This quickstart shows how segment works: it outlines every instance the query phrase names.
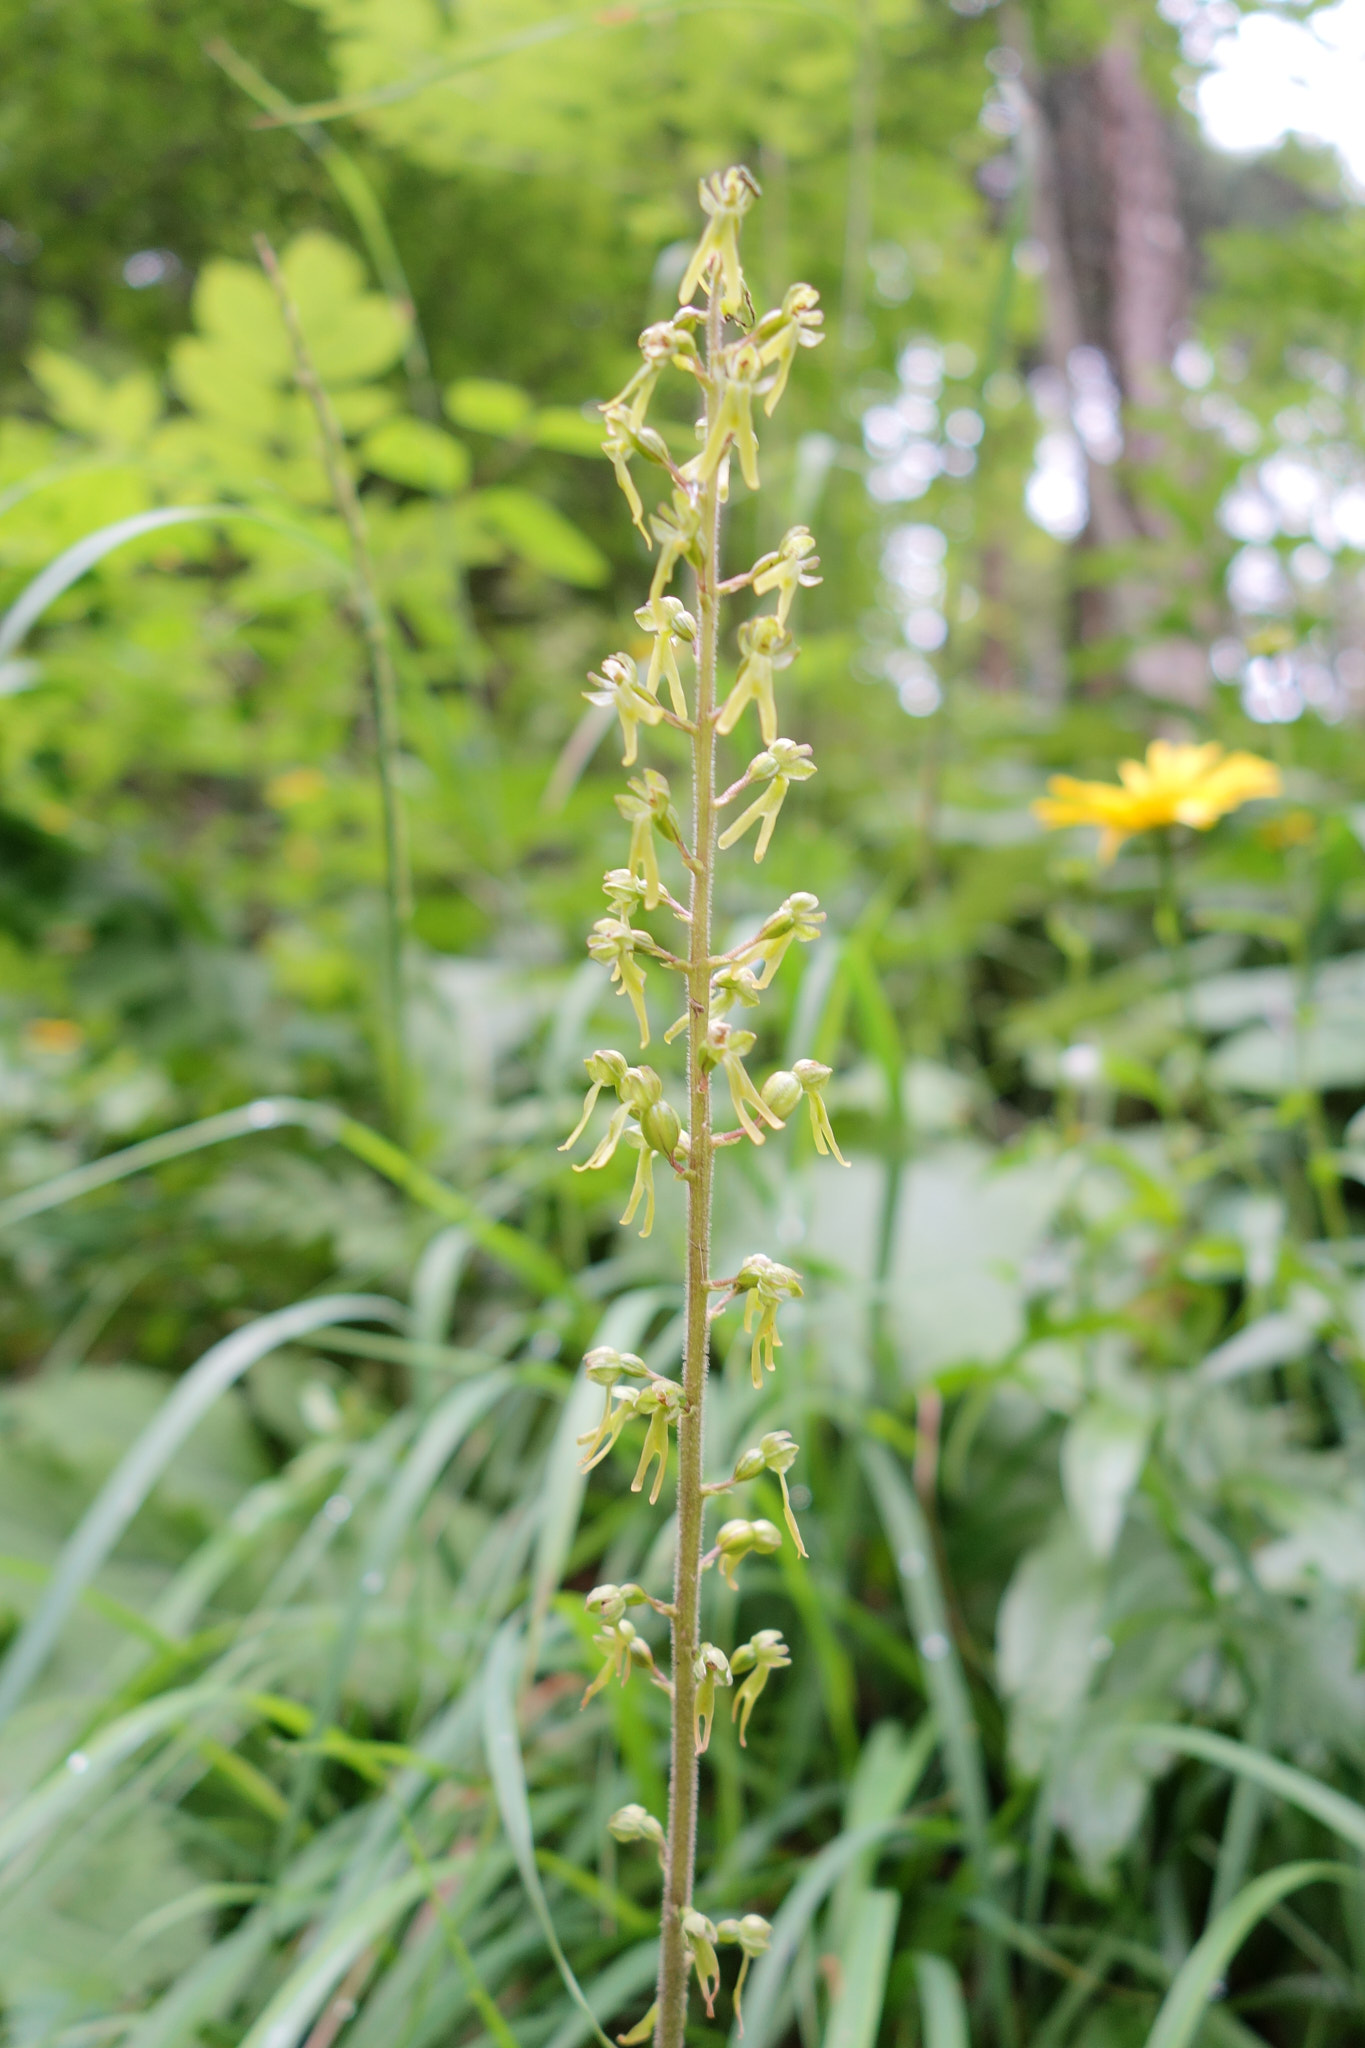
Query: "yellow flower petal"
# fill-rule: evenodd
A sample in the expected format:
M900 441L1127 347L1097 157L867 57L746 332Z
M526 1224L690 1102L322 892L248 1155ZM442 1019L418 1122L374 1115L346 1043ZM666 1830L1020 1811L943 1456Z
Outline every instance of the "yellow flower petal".
M1109 861L1126 836L1178 822L1202 831L1247 801L1281 793L1280 771L1270 762L1246 752L1226 753L1216 741L1189 746L1155 739L1143 759L1120 762L1118 784L1084 781L1064 775L1049 779L1049 796L1033 804L1034 814L1049 828L1093 824L1102 831L1101 858Z

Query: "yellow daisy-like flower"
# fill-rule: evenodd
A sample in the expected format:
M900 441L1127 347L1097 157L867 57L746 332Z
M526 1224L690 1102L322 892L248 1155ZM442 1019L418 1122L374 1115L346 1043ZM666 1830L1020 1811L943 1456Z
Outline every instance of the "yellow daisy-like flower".
M1203 831L1250 799L1279 795L1283 783L1277 766L1245 750L1228 753L1217 742L1182 746L1158 738L1149 745L1145 762L1127 760L1119 763L1119 785L1056 775L1049 780L1049 796L1033 803L1034 814L1049 828L1094 824L1101 829L1100 858L1109 862L1127 837L1154 828L1179 823Z

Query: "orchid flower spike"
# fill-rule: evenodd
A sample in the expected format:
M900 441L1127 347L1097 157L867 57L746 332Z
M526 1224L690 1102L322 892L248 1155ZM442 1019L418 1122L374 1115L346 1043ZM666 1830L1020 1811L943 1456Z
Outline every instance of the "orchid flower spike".
M746 1259L730 1284L730 1291L715 1308L715 1314L739 1293L745 1296L744 1330L752 1334L751 1371L755 1390L762 1386L762 1370L775 1371L774 1351L782 1345L776 1326L777 1310L784 1301L802 1296L804 1291L799 1276L794 1270L756 1252Z
M604 418L603 451L611 462L617 483L627 500L633 523L651 548L652 541L643 519L643 504L629 468L629 458L637 455L672 472L673 466L666 443L657 431L636 421L629 406L613 401L601 407Z
M773 590L778 592L777 618L785 625L798 588L815 587L823 580L813 572L821 566L814 552L815 542L808 527L800 525L788 530L776 550L762 557L751 572L752 588L758 596Z
M628 1067L618 1052L592 1054L585 1062L593 1080L579 1125L561 1150L569 1149L585 1127L600 1088L605 1085L613 1086L619 1098L618 1108L614 1110L606 1132L588 1159L574 1167L575 1172L601 1170L613 1158L630 1116L639 1117L662 1098L662 1081L650 1066Z
M586 944L590 956L611 968L610 979L631 1003L640 1033L640 1043L642 1051L650 1042L648 1019L644 999L646 985L644 970L634 956L636 945L650 945L649 934L636 930L622 919L609 917L597 921Z
M636 435L631 424L629 409L625 406L609 405L603 407L604 419L603 451L611 463L617 483L627 501L632 522L644 538L647 546L652 548L653 543L644 521L643 501L629 469L629 457L636 452Z
M584 1598L585 1611L605 1622L615 1623L621 1619L628 1607L644 1604L651 1605L657 1611L663 1611L663 1604L654 1600L639 1586L631 1581L619 1585L606 1583L592 1589Z
M641 724L652 726L658 725L664 717L663 708L640 681L635 662L627 653L615 653L604 660L601 675L590 671L589 680L599 685L598 689L581 693L594 706L613 709L620 720L624 745L622 765L632 766L638 757L638 729Z
M832 1155L841 1165L848 1166L835 1140L823 1091L831 1077L831 1069L819 1061L799 1060L791 1071L780 1070L769 1076L762 1089L763 1099L775 1113L785 1119L789 1117L805 1094L808 1104L815 1147L820 1155Z
M626 922L637 912L645 907L646 882L628 867L607 870L603 876L602 887L613 915Z
M672 596L659 596L637 609L634 615L637 623L644 632L655 637L645 687L657 698L661 679L667 678L673 710L680 719L687 720L688 704L682 684L676 651L679 644L694 647L697 633L696 620L679 599Z
M823 313L818 309L819 293L808 283L795 283L785 293L781 308L768 313L756 325L752 338L760 350L765 367L775 367L776 374L766 399L765 412L770 417L783 394L798 348L816 348L823 340Z
M808 892L795 892L766 920L752 939L734 950L741 961L764 960L764 970L757 983L761 989L769 986L793 942L809 943L819 937L826 915L818 909L818 897Z
M666 1838L663 1826L642 1804L632 1802L619 1809L609 1817L607 1824L610 1834L619 1842L647 1842L656 1849L661 1870L665 1868Z
M737 1003L746 1008L756 1007L761 999L757 981L751 969L727 963L712 976L709 995L710 1013L713 1018L731 1009Z
M732 1684L730 1665L722 1650L705 1641L695 1655L693 1667L697 1688L695 1702L696 1729L695 1734L695 1748L698 1757L707 1750L714 1718L715 1690L717 1682L727 1687Z
M709 992L709 1015L712 1022L716 1022L737 1003L750 1008L757 1006L760 1000L759 986L756 978L750 969L727 964L712 976ZM665 1042L670 1043L686 1029L689 1019L685 1010L664 1033Z
M655 388L664 370L671 365L700 375L701 364L688 316L684 313L676 319L652 323L638 336L642 362L622 391L601 409L605 412L624 411L630 426L637 434L642 427Z
M635 1415L650 1417L645 1443L631 1488L633 1492L641 1492L651 1463L657 1464L649 1504L656 1505L666 1472L669 1445L668 1430L670 1423L676 1423L685 1406L683 1390L679 1383L655 1375L649 1385L640 1391L635 1400Z
M714 1548L702 1559L703 1569L718 1561L720 1570L732 1590L737 1590L736 1567L751 1551L763 1556L775 1554L781 1547L781 1534L774 1524L765 1519L732 1518L724 1523L718 1531Z
M752 1050L756 1042L756 1034L713 1019L699 1057L704 1072L719 1066L725 1074L734 1112L741 1127L754 1144L762 1145L765 1134L758 1128L751 1110L773 1130L782 1129L782 1120L768 1107L743 1065L744 1056Z
M663 893L654 840L656 831L672 845L683 848L681 823L671 800L670 786L666 778L656 770L646 769L642 776L632 778L627 791L617 794L614 800L619 813L632 829L627 863L632 872L639 872L645 884L644 907L651 910L656 907Z
M623 1228L632 1223L642 1200L645 1204L645 1218L639 1234L644 1239L652 1233L655 1213L654 1156L659 1153L676 1168L682 1131L677 1113L662 1097L662 1084L652 1068L630 1070L642 1078L635 1090L632 1105L639 1122L625 1130L626 1142L637 1150L639 1156L631 1194L625 1211L619 1220Z
M679 286L679 304L686 306L704 281L709 294L714 288L716 270L720 273L722 311L728 316L741 312L747 296L738 253L738 229L761 187L745 166L734 166L699 181L699 199L708 221Z
M772 1672L790 1667L791 1658L781 1632L775 1629L763 1629L735 1652L731 1660L731 1670L738 1676L748 1673L732 1701L732 1720L738 1719L740 1746L746 1746L747 1727L754 1707Z
M626 1424L635 1418L640 1389L614 1387L607 1391L603 1416L596 1429L584 1432L576 1440L583 1449L578 1468L584 1472L590 1471L607 1456L614 1447Z
M787 1485L786 1474L799 1453L799 1447L786 1429L765 1433L758 1446L746 1450L736 1461L732 1476L732 1484L744 1484L757 1478L765 1471L770 1471L778 1477L782 1495L786 1526L799 1556L808 1556L794 1515Z
M738 1920L728 1919L719 1922L717 1931L718 1939L723 1944L738 1944L742 1952L742 1959L733 1995L733 2004L738 2038L743 2039L742 1994L751 1960L767 1952L771 1941L772 1927L762 1916L750 1912Z
M646 883L643 877L632 873L628 866L609 870L604 873L602 886L613 915L628 923L632 916L645 908ZM690 913L661 882L659 889L659 901L666 903L676 917L685 923L690 923Z
M671 1693L670 1684L656 1668L650 1647L628 1619L606 1625L592 1637L592 1642L605 1659L602 1669L586 1689L580 1704L580 1712L615 1676L624 1688L636 1667L644 1669L654 1683Z
M753 422L753 399L759 393L763 367L761 354L755 345L745 339L723 352L717 365L718 393L703 450L683 467L682 474L691 481L709 484L732 447L737 451L745 483L753 492L759 490L758 445Z
M696 1973L708 2018L714 2018L714 1999L720 1987L719 1965L715 1950L718 1934L713 1922L690 1905L682 1913L682 1933Z
M608 1347L597 1347L587 1353L584 1360L585 1378L604 1389L605 1401L603 1413L595 1430L585 1432L576 1439L583 1448L582 1470L590 1470L606 1456L617 1440L625 1423L639 1413L636 1390L617 1387L621 1378L651 1380L655 1376L638 1356ZM620 1589L630 1604L649 1598L636 1588L618 1589L607 1587L595 1590L590 1600L602 1595L601 1612L610 1620L608 1595Z
M751 700L757 707L764 748L771 750L778 736L774 683L775 672L790 666L797 652L793 636L775 615L764 615L747 621L739 630L740 667L733 687L717 719L716 730L722 734L731 733Z
M628 1070L624 1056L615 1050L599 1050L586 1057L584 1063L588 1070L590 1083L579 1122L569 1137L558 1149L562 1152L571 1149L586 1127L599 1095L604 1087L611 1087L620 1092Z
M652 580L649 595L651 603L663 595L679 560L685 560L695 568L700 568L702 561L700 510L697 502L686 488L675 488L670 506L660 508L650 515L650 523L654 536L660 543L660 552Z
M754 823L761 821L754 853L755 864L764 859L786 794L792 782L808 779L817 772L810 744L797 744L788 739L780 738L750 761L744 780L735 789L757 782L766 784L757 798L719 838L718 844L722 851L735 844ZM730 792L718 800L723 804Z

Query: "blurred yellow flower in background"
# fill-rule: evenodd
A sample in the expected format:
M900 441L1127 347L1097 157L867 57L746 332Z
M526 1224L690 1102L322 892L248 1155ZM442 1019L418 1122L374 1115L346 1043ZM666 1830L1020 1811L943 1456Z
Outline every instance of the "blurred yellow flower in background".
M78 1052L84 1044L85 1035L80 1025L70 1019L42 1017L30 1020L25 1026L23 1034L25 1046L29 1051L40 1054L70 1056Z
M315 801L326 792L328 785L326 776L316 768L306 766L285 771L272 778L265 788L265 799L273 808L286 810Z
M1033 803L1034 814L1049 828L1092 824L1101 829L1100 858L1109 862L1127 837L1158 827L1180 823L1202 831L1249 800L1279 795L1283 783L1277 766L1245 750L1227 753L1220 744L1182 745L1159 739L1149 745L1145 762L1127 760L1120 763L1118 785L1057 775L1049 780L1049 796Z

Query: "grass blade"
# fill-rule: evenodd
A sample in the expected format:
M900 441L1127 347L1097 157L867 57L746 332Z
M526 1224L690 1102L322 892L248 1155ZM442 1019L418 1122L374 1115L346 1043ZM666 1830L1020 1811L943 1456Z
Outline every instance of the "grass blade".
M988 1807L985 1778L970 1696L951 1637L935 1563L933 1542L918 1500L885 1446L870 1440L859 1448L898 1572L907 1610L923 1662L925 1681L943 1744L946 1768L957 1800L980 1888L989 1891Z
M652 1991L657 1974L658 1944L655 1940L640 1944L615 1959L588 1987L590 1994L603 2011L611 2013L625 2006L633 1999ZM546 2044L546 2048L580 2048L580 2044L592 2036L593 2029L581 2014L571 2014Z
M0 1867L13 1858L82 1802L125 1760L149 1740L189 1721L199 1709L247 1712L255 1719L261 1716L261 1695L239 1687L209 1684L168 1691L110 1723L0 1819Z
M302 1334L336 1321L384 1321L402 1323L403 1309L385 1296L333 1295L299 1303L256 1320L217 1343L187 1372L105 1483L65 1547L51 1582L0 1666L0 1722L14 1710L45 1663L69 1613L151 1491L178 1448L211 1406L257 1361Z
M774 1917L769 1948L756 1964L745 1993L744 2048L767 2048L776 2028L779 2003L789 1984L793 1959L815 1916L842 1874L868 1850L907 1830L904 1821L888 1820L842 1833L816 1855ZM731 2036L732 2048L736 2048L741 2038L735 2030Z
M921 2014L924 2048L971 2048L967 2009L959 1977L952 1965L943 1957L920 1951L915 1954L915 1967Z
M979 1897L993 1896L986 1778L971 1698L951 1633L938 1574L932 1536L917 1498L887 1447L874 1441L864 1441L859 1449L901 1582L904 1601L923 1662L925 1684L942 1740L945 1766L961 1818ZM1006 1952L994 1932L983 1930L987 1984L1000 2040L1008 2046L1014 2038Z
M822 2048L874 2048L884 2004L887 1979L901 1903L900 1894L889 1890L868 1890L859 1896L859 1911L840 1956L843 1984L831 2011Z
M1198 1757L1255 1781L1272 1793L1322 1822L1327 1828L1358 1849L1365 1851L1365 1807L1328 1787L1306 1773L1259 1750L1207 1730L1170 1724L1143 1724L1120 1731L1125 1739L1152 1743Z
M269 1097L141 1142L13 1195L0 1203L0 1231L137 1173L228 1140L286 1126L303 1127L323 1142L340 1144L432 1211L467 1227L482 1250L545 1296L572 1290L572 1281L555 1260L521 1232L484 1216L470 1199L435 1177L384 1136L327 1104L291 1097Z
M218 524L232 520L262 524L295 539L346 573L346 560L315 533L274 516L236 505L160 507L124 518L85 536L61 553L32 580L0 621L0 661L11 655L44 612L94 565L122 546L149 533L175 525L199 522Z
M511 1621L500 1630L489 1653L484 1676L484 1743L489 1772L501 1818L526 1892L566 1988L590 2024L593 2037L605 2048L614 2048L597 2019L559 1943L539 1875L516 1714L516 1691L523 1658L519 1627ZM284 2043L257 2044L257 2048L284 2048Z
M338 1983L362 1953L438 1883L468 1867L468 1855L461 1855L409 1872L374 1891L319 1942L285 1980L240 2043L240 2048L294 2048Z
M1252 1929L1283 1897L1307 1884L1325 1880L1352 1885L1360 1883L1359 1873L1347 1866L1321 1861L1307 1861L1283 1865L1250 1882L1213 1920L1178 1971L1147 2039L1146 2048L1190 2048L1204 2018L1211 1998L1230 1960Z
M371 1533L341 1619L336 1643L313 1710L319 1727L328 1727L338 1716L347 1674L361 1637L366 1610L384 1595L408 1531L424 1509L445 1467L478 1421L515 1380L505 1367L459 1386L431 1413L394 1478ZM324 1756L315 1750L301 1756L281 1831L279 1855L285 1856L293 1844L320 1777Z

